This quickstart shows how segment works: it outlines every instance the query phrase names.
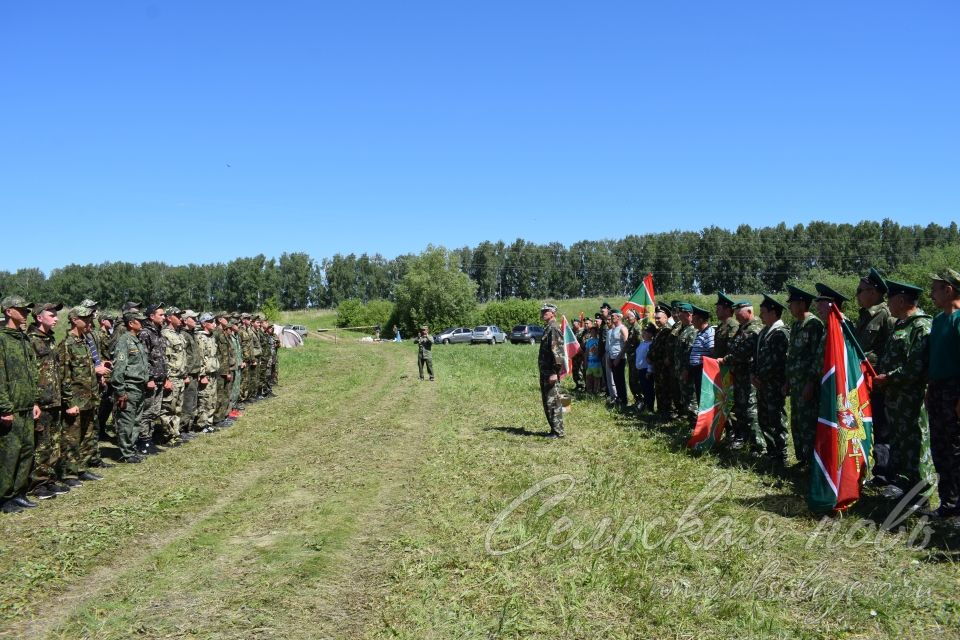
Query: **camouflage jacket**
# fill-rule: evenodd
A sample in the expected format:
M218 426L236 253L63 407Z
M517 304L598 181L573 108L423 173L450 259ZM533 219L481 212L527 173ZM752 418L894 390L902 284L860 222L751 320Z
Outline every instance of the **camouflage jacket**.
M152 322L146 321L138 336L146 351L149 365L149 372L150 378L156 382L163 382L167 377L167 371L165 358L166 344L159 328L155 326Z
M729 352L724 358L724 363L730 365L737 380L741 380L750 372L753 359L756 353L759 334L763 327L762 323L758 318L754 319L740 326L729 346Z
M166 326L161 332L165 342L165 360L167 368L167 376L173 378L182 378L187 376L187 363L186 340L183 336L183 332L175 330L171 326Z
M213 376L217 375L220 368L217 346L214 336L209 333L203 331L197 333L197 340L202 358L201 372L200 376Z
M932 318L921 311L904 319L895 321L894 330L888 339L877 365L878 372L887 376L887 389L896 391L912 389L922 392L926 386L929 361L929 336L932 324Z
M255 359L252 341L252 328L243 325L238 331L238 335L241 344L243 359L248 365L251 365Z
M757 337L757 349L751 372L759 378L761 384L781 388L786 381L786 362L787 354L790 344L790 331L781 321L769 327L764 326Z
M818 380L821 374L822 362L820 347L825 333L823 322L816 316L810 313L804 320L796 320L792 323L790 331L790 345L787 356L786 369L787 379L792 387L801 387L808 382Z
M212 335L216 348L218 364L217 374L221 376L226 376L231 373L230 358L232 351L226 334L219 325L213 329Z
M690 367L690 356L692 347L697 337L698 333L697 329L692 325L687 325L682 327L674 345L673 364L675 372L682 372Z
M538 357L538 367L541 376L559 375L561 371L564 360L564 355L563 339L555 319L546 326L541 342Z
M54 335L42 332L37 324L29 326L27 333L34 350L38 367L38 376L39 398L37 403L41 408L52 409L59 409L61 405L61 370L58 351L56 347Z
M632 325L627 324L628 330L628 336L626 341L625 348L628 358L628 363L633 365L637 348L643 339L642 328L642 324L639 320Z
M101 328L97 327L91 331L91 336L96 347L101 361L111 360L111 348L110 350L111 335L109 334Z
M897 320L891 315L887 303L883 302L867 309L861 308L855 330L857 340L871 364L876 365L883 352Z
M716 326L714 338L714 357L719 358L725 357L729 352L729 345L739 329L739 325L735 318L731 317Z
M32 408L38 401L38 373L35 353L26 334L19 330L2 327L0 331L0 355L2 359L0 369L0 415L22 412Z
M181 333L184 339L186 362L186 374L194 378L198 376L200 372L202 361L196 336L196 330L184 329Z
M264 366L271 366L271 342L270 335L261 330L256 332L259 338L261 350L261 357Z
M117 395L123 395L132 390L142 390L149 379L149 364L146 350L138 337L124 328L116 330L115 334L119 334L113 348L113 370L111 376L111 385Z
M81 411L92 410L98 407L100 394L99 385L95 371L93 358L84 338L68 333L58 346L58 354L61 361L62 403L63 408L78 407Z
M232 333L228 336L231 345L230 368L233 372L239 371L242 363L243 362L242 349L239 337L236 333Z
M661 373L665 373L672 370L674 353L674 347L676 338L671 331L669 327L664 327L658 331L651 344L648 354L648 358L654 366L654 370Z
M425 358L432 358L432 352L433 340L430 335L423 336L419 335L414 338L414 342L418 345L418 356Z

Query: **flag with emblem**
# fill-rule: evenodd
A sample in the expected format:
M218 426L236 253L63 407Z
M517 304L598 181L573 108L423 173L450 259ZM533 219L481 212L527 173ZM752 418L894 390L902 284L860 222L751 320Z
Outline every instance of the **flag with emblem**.
M819 403L819 418L816 426L811 481L808 499L809 508L817 515L843 511L859 499L861 486L871 468L872 438L872 408L869 401L869 395L875 373L837 307L832 304L827 322Z
M734 402L733 393L733 378L728 365L720 365L716 359L703 356L703 367L699 409L697 421L687 447L697 452L708 451L719 441L731 414Z
M652 273L648 273L642 282L640 286L633 295L621 308L621 312L624 314L631 310L636 311L640 319L652 319L654 314L656 305L654 296L653 281Z
M573 364L572 363L574 358L579 352L581 348L576 336L567 320L565 316L561 316L561 332L563 343L564 360L560 376L562 378L571 373Z

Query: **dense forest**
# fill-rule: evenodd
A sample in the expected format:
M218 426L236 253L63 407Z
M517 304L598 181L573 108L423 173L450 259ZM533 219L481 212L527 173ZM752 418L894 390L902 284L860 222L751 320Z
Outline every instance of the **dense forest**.
M881 222L864 221L854 225L814 222L804 225L755 228L742 224L734 231L711 226L702 230L629 235L620 239L579 241L568 247L560 243L538 244L519 239L511 243L485 241L476 246L448 250L449 267L466 274L476 285L477 302L517 298L564 298L630 294L648 271L654 274L658 290L710 293L720 290L731 292L783 291L785 284L813 271L844 275L864 272L870 265L891 272L914 260L922 250L960 244L957 225L902 226L887 218ZM108 308L117 308L126 300L165 301L198 309L254 310L270 301L281 308L332 307L345 300L394 300L396 288L416 255L406 254L389 260L379 255L335 255L318 261L305 253L285 253L277 259L261 255L234 259L227 263L169 265L159 262L131 263L71 264L46 274L36 268L23 268L14 272L0 271L0 296L16 293L35 300L62 300L72 303L91 296Z

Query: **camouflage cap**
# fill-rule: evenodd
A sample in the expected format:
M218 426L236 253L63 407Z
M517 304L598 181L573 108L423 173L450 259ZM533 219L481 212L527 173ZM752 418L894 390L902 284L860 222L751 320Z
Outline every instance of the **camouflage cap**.
M251 317L252 316L248 313L245 312L240 314L240 318L243 319L250 319Z
M253 319L257 321L262 321L266 318L262 315L264 314L258 312L253 315Z
M229 317L233 319L239 320L241 315L239 312L235 311L231 313L230 313Z
M759 307L770 310L778 310L782 313L785 309L785 306L777 300L766 294L763 294L763 299Z
M818 294L815 299L820 300L828 300L840 303L845 302L850 299L828 286L822 283L814 283Z
M35 305L26 301L23 297L16 295L12 295L4 298L0 303L0 308L4 311L12 308L29 310Z
M715 304L719 306L733 307L734 301L730 298L722 291L717 291L717 301Z
M952 286L956 289L960 289L960 274L955 270L949 268L945 268L940 273L931 273L930 276L931 280L944 282Z
M166 316L175 315L179 316L182 314L182 310L175 306L170 306L165 309Z
M907 283L891 280L886 280L885 283L887 285L888 295L892 297L899 294L904 294L910 297L915 298L919 297L922 292L921 287Z
M81 305L79 305L70 309L67 317L71 319L76 318L84 318L93 316L95 312L95 309Z
M201 323L214 322L215 317L211 312L206 312L200 315L199 320Z
M126 322L134 320L142 321L146 320L146 316L141 312L135 308L133 308L124 312L122 315L123 320Z
M140 302L134 301L127 301L122 305L121 310L124 312L134 309L138 309L142 306Z
M809 303L816 297L815 294L806 291L798 287L791 285L787 285L788 295L787 302L801 301Z
M80 306L88 308L95 310L99 307L99 303L88 298L81 301Z
M37 303L33 305L32 312L34 316L38 316L45 311L49 311L58 312L63 309L63 303L51 303Z
M556 305L549 303L544 303L539 310L541 314L547 311L551 312L556 313L557 309Z
M159 309L165 308L163 302L149 305L145 310L145 314L149 316Z
M198 313L190 309L186 309L181 312L181 317L185 319L189 318L198 319Z
M888 289L886 282L879 271L875 268L871 267L866 275L861 278L861 282L863 282L883 293L887 293Z

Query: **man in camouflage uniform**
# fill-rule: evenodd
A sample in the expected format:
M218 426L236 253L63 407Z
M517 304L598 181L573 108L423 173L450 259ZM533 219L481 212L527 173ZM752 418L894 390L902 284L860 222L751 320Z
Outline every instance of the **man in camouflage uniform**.
M582 311L579 318L573 322L573 331L580 347L573 359L571 364L574 384L577 391L585 391L585 378L586 356L584 345L586 338L586 328L584 315Z
M183 325L181 332L184 341L186 365L186 376L180 422L181 438L185 440L193 439L193 435L197 404L198 382L202 361L197 342L196 333L198 313L188 309L181 314Z
M730 366L733 377L734 399L731 448L738 449L747 446L756 454L764 448L757 421L756 394L751 381L751 369L757 348L757 340L762 327L761 321L754 317L752 303L744 300L734 303L734 310L739 328L729 346L729 353L718 361Z
M57 312L62 309L63 304L43 303L33 306L34 323L29 327L27 333L34 350L38 366L39 404L41 413L34 425L34 464L30 482L33 495L41 499L53 498L59 493L64 493L70 489L56 482L62 474L61 445L62 433L61 371L55 342L54 331L58 321Z
M272 388L277 384L278 378L278 366L280 342L278 337L275 332L275 326L271 323L267 325L266 332L269 341L270 357L270 365L267 376L265 396L272 397L276 396Z
M133 311L138 311L142 308L140 303L136 301L127 301L122 306L121 316L118 321L118 329L113 332L109 337L107 341L107 357L113 360L116 345L120 338L125 332L122 316L128 312Z
M230 340L231 353L230 362L231 371L233 378L231 382L229 399L231 410L228 415L228 419L235 420L241 416L239 409L239 404L240 392L242 384L242 368L243 362L242 349L238 333L239 325L239 319L229 319L227 335Z
M258 313L255 330L258 337L261 351L261 355L259 365L259 375L257 389L257 399L266 399L266 382L269 369L271 365L269 350L269 340L266 331L267 322L263 315Z
M181 311L178 307L172 306L166 309L166 324L161 332L165 345L164 355L167 371L167 379L171 388L162 395L160 418L162 433L162 440L165 446L176 447L182 443L180 435L185 386L189 382L186 340L181 329L182 325Z
M931 296L935 304L941 311L932 321L929 342L930 359L928 369L929 384L926 398L933 459L938 476L938 492L941 505L928 515L940 518L960 516L960 273L952 269L944 269L941 273L931 274Z
M697 381L690 374L690 361L691 349L699 331L693 326L693 306L685 302L680 302L674 306L676 310L675 316L679 321L680 330L675 343L672 366L678 381L681 399L679 417L688 422L695 423L699 398L695 398Z
M111 345L116 320L110 315L98 313L96 317L98 326L94 331L92 335L100 358L108 362L112 361L112 354ZM108 392L110 372L105 375L101 376L101 398L97 413L98 439L103 440L108 439L107 424L113 410L113 394ZM109 366L113 367L111 362Z
M672 361L675 341L675 337L670 330L670 310L665 307L658 307L654 316L654 321L659 329L649 349L648 357L654 368L654 391L656 398L658 417L662 420L668 420L670 416L671 404L671 379L673 370Z
M565 358L563 339L556 321L556 306L545 302L540 311L542 320L545 326L545 330L541 342L538 357L539 378L542 403L547 421L550 427L550 431L547 437L554 438L563 438L565 434L564 430L562 406L560 396L560 375Z
M855 336L869 362L875 367L882 356L896 320L891 314L884 297L887 293L887 285L882 276L874 267L861 279L856 292L856 299L860 309L855 328ZM871 452L874 459L873 475L875 480L882 481L888 478L887 467L890 454L890 440L891 436L886 412L880 409L885 406L884 391L881 387L874 387L870 396L871 406L877 409L873 416L873 440Z
M759 429L764 440L768 458L774 469L781 470L787 465L787 423L785 407L786 367L787 354L790 344L790 332L781 319L785 307L778 301L765 294L759 310L763 327L757 338L757 351L752 368L753 378L752 382L757 391L757 412Z
M256 355L259 355L259 346L257 345L255 354L250 315L249 313L244 313L240 315L241 321L241 326L239 330L239 335L242 349L243 361L243 378L241 388L241 394L240 398L241 402L255 401L255 393L252 393L253 383L259 373L256 370Z
M111 387L114 394L115 415L114 417L121 463L138 463L142 461L137 446L140 431L138 418L141 413L150 377L150 371L147 350L138 337L141 333L146 317L134 307L122 314L123 325L114 332L118 335L112 351L114 366L111 378Z
M224 313L215 314L215 324L212 334L216 345L219 368L217 374L216 405L212 419L215 426L220 427L229 427L233 423L227 421L227 416L230 410L229 403L229 394L233 378L231 358L233 354L230 343L225 331L228 324L228 314Z
M729 345L739 329L739 324L734 317L733 305L734 301L727 296L723 291L717 293L718 298L715 305L718 321L715 332L714 341L714 352L716 358L721 358L725 356L729 353Z
M642 330L643 325L636 310L631 309L626 312L625 317L628 330L628 335L625 346L629 379L628 385L634 401L634 408L639 410L642 405L642 395L640 374L636 367L636 352L639 345L643 340Z
M884 405L874 407L874 414L884 413L890 427L889 454L886 478L890 484L883 492L890 497L897 497L923 483L917 495L925 497L932 495L936 482L930 448L930 436L927 415L923 405L929 362L929 335L933 319L916 307L922 289L914 285L887 279L884 289L889 294L889 309L895 320L894 330L889 337L876 365L878 374L874 379L874 385L883 391Z
M98 395L103 396L109 382L112 364L106 354L102 352L103 345L109 343L109 336L104 333L99 326L98 317L99 303L89 298L83 300L78 306L89 309L94 313L89 321L83 337L93 360L98 386ZM100 456L99 442L101 430L99 417L103 403L102 399L98 399L98 405L94 418L94 422L97 427L93 435L94 441L89 449L92 453L93 457L83 463L83 466L100 467L112 467L113 465L104 462ZM106 435L104 422L104 435Z
M669 369L671 373L670 378L670 419L677 418L682 414L683 406L681 378L683 369L679 368L676 357L677 345L683 326L679 319L680 307L683 303L678 300L671 301L672 316L676 321L669 330L672 335L673 352L668 363Z
M213 422L217 404L217 387L219 383L219 377L220 363L218 358L217 345L213 333L216 325L213 314L205 313L200 317L202 331L197 333L198 343L202 357L201 374L199 382L197 422L197 428L206 434L217 430Z
M818 400L819 382L822 371L822 355L820 349L825 333L824 323L809 310L815 295L789 284L787 303L794 320L790 328L790 341L786 363L786 384L784 390L790 397L790 422L795 454L800 465L805 465L811 462L819 407Z
M418 357L417 361L420 381L424 381L424 367L426 366L430 381L434 381L434 375L432 359L432 352L433 340L429 333L428 326L424 325L420 329L419 333L414 340L418 347Z
M93 321L94 310L86 307L79 306L71 309L68 315L71 329L58 346L58 355L61 367L61 397L63 409L63 432L62 445L65 473L75 475L77 480L67 479L66 483L71 486L79 486L82 481L95 481L103 478L88 469L90 460L99 459L97 435L96 415L100 399L100 385L98 381L93 358L86 340Z
M159 421L163 394L170 391L172 384L168 381L165 357L166 349L165 340L161 333L165 316L165 312L162 304L155 304L147 307L146 312L147 319L138 337L147 353L150 372L150 378L147 384L145 396L138 419L140 428L140 434L138 445L141 454L147 455L159 453L153 442L154 425Z
M29 339L23 330L32 305L19 296L7 296L0 303L5 324L0 329L0 425L0 509L5 513L15 513L38 505L26 498L34 452L34 421L40 417L41 411L37 403L38 397L37 365L35 355Z

